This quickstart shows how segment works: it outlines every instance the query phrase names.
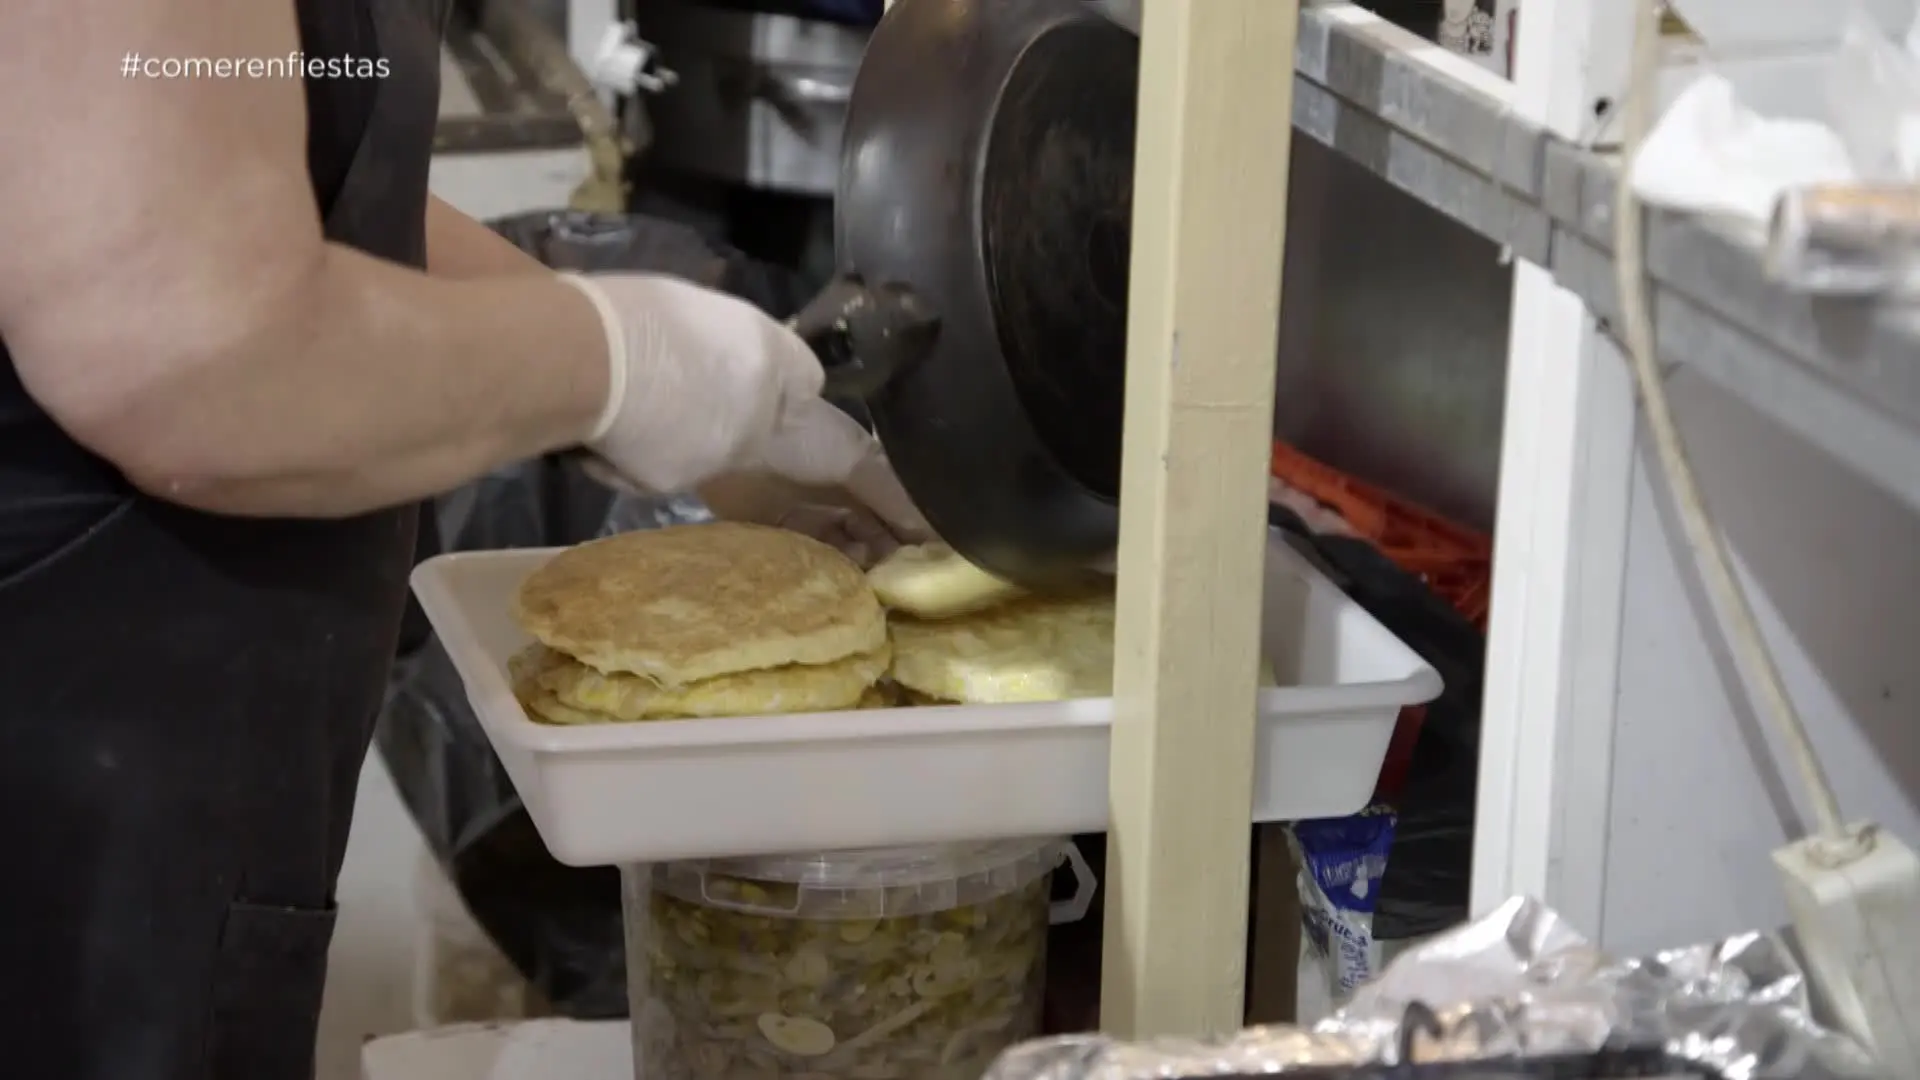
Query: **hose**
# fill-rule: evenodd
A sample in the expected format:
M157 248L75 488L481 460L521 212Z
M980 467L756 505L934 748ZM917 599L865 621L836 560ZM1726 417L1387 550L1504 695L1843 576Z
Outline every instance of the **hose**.
M1709 513L1675 421L1657 361L1655 334L1648 306L1645 272L1643 208L1629 181L1632 164L1653 122L1666 6L1661 0L1635 0L1631 80L1623 101L1622 175L1615 192L1615 265L1624 340L1645 415L1692 556L1702 576L1749 692L1780 734L1811 803L1817 829L1815 851L1834 865L1845 864L1864 850L1864 841L1847 828L1836 796L1804 723L1793 703L1721 536Z

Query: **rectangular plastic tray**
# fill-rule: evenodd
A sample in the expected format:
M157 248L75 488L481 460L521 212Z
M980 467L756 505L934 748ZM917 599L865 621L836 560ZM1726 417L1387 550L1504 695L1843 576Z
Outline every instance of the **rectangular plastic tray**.
M509 617L509 602L523 578L554 553L551 549L443 554L418 566L412 578L415 591L461 678L478 717L551 853L563 863L584 866L1097 831L1106 828L1110 699L999 706L920 707L813 714L561 727L531 722L511 692L505 662L529 641ZM1273 534L1269 542L1263 644L1281 685L1260 692L1253 822L1354 813L1368 801L1400 708L1435 698L1442 687L1436 671Z

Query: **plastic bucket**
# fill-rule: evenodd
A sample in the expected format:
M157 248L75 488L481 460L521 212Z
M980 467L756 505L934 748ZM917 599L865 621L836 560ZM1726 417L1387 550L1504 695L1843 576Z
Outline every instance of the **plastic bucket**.
M679 862L653 867L649 891L629 896L628 932L637 935L635 1051L648 1080L752 1080L797 1077L861 1080L976 1080L1002 1049L1039 1034L1048 924L1084 916L1095 883L1070 841L1032 839L783 857ZM1071 863L1079 883L1073 900L1051 903L1049 876L1064 861Z

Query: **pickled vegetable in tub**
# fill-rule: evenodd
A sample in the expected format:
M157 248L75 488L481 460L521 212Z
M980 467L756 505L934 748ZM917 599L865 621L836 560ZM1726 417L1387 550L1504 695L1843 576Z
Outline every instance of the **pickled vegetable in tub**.
M773 1078L846 1078L850 1080L976 1080L1003 1048L1038 1034L1044 986L1050 879L1028 867L1007 867L984 881L928 884L825 889L706 873L695 890L656 886L646 903L644 1007L637 1044L649 1076L662 1080L769 1080Z

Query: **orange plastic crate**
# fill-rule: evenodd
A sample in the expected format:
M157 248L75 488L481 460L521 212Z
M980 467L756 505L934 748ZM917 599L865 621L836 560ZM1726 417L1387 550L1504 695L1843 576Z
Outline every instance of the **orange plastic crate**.
M1455 524L1345 474L1282 443L1274 443L1271 475L1340 514L1360 538L1370 541L1397 565L1418 577L1483 632L1490 602L1491 538Z
M1450 522L1347 475L1280 442L1274 442L1270 475L1339 514L1359 538L1369 541L1398 566L1416 576L1484 634L1490 604L1491 538ZM1413 706L1401 711L1376 787L1376 798L1391 800L1401 789L1425 715L1425 706Z

